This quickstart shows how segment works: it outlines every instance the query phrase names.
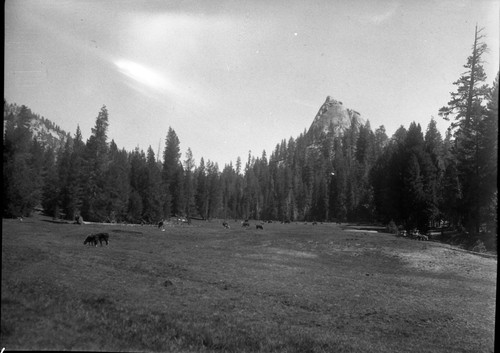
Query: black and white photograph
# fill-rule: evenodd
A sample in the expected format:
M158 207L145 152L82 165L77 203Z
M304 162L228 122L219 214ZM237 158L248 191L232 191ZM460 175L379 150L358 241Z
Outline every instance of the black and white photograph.
M500 56L500 0L240 0L4 0L4 78L1 297L1 351L199 352L352 353L494 352L497 296L498 115Z

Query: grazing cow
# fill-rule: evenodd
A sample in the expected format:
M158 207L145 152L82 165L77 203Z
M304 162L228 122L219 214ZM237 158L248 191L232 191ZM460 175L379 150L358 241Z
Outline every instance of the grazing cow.
M223 222L222 224L224 228L229 229L230 227L228 223L227 222Z
M97 247L98 237L97 239L96 235L88 235L83 244L86 245L86 244L91 245L93 244L94 245Z
M249 227L250 225L251 224L247 221L249 220L245 220L242 224L242 227Z
M263 226L258 224L256 226L257 231L259 229L263 230Z
M109 242L109 234L107 233L99 233L95 234L92 234L88 236L84 242L84 245L89 244L89 245L93 245L97 247L97 245L98 241L101 245L102 247L103 240L108 246Z
M99 240L101 247L102 245L103 240L106 244L107 246L109 243L109 234L107 233L99 233L94 235L96 238L97 236L98 242Z
M317 225L317 222L315 221L311 224L313 225Z

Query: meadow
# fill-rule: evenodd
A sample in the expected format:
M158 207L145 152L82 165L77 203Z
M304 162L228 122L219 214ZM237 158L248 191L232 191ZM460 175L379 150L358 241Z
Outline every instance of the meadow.
M4 219L2 227L1 346L8 350L67 350L168 352L494 352L497 258L480 256L435 242L423 242L355 229L344 224L267 223L258 231L253 220L249 229L242 228L239 222L229 221L230 229L223 228L220 221L196 221L191 225L167 225L164 231L152 226L108 225L91 224L79 225L60 222L38 215L23 221ZM105 231L110 234L110 246L83 246L86 235Z

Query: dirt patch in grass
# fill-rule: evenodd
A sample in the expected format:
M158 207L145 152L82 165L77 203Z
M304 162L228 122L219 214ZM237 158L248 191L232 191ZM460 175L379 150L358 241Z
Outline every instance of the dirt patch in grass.
M419 271L427 271L437 273L451 273L461 276L466 276L478 279L480 278L492 281L496 281L496 273L495 268L497 261L495 258L483 258L475 254L467 253L458 250L440 247L441 246L426 246L423 250L418 251L412 250L400 251L387 251L391 254L401 259L406 265Z

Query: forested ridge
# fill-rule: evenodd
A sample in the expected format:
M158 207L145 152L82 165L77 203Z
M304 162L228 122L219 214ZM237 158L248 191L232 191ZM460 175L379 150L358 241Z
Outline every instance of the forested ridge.
M487 85L482 63L486 47L479 29L463 74L455 83L456 89L447 105L439 111L439 116L450 121L450 127L444 136L438 131L434 117L425 128L414 122L407 128L402 126L389 138L383 125L373 131L369 122L363 123L354 120L347 129L340 130L332 124L326 129L312 128L296 137L282 140L269 155L264 150L259 157L249 153L244 162L238 157L235 165L229 163L222 168L216 163L201 157L197 164L189 147L183 157L180 152L180 140L173 128L169 128L162 156L156 156L153 149L128 151L121 149L107 136L110 115L105 105L99 111L89 139L84 142L79 127L73 136L67 135L61 147L42 143L32 133L29 122L37 116L27 107L4 102L3 181L3 217L27 216L39 205L47 215L73 220L78 215L89 221L153 223L173 215L186 217L294 221L366 221L387 223L391 221L408 229L415 227L424 230L442 220L477 234L481 230L496 230L497 198L498 80L498 74L492 86Z

